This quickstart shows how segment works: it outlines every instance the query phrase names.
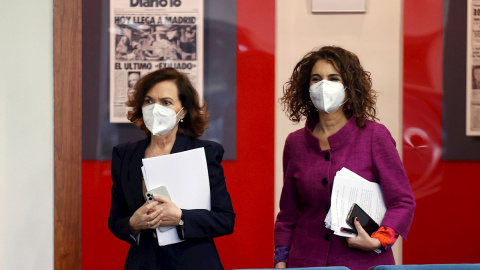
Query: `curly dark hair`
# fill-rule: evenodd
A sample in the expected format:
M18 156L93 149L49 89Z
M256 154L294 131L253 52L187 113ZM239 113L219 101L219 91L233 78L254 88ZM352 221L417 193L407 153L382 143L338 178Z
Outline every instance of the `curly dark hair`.
M304 117L318 121L319 115L310 98L309 92L310 82L310 75L314 65L317 61L322 59L328 61L340 74L346 88L348 100L343 106L344 112L349 120L354 114L357 119L357 127L364 127L366 118L373 121L378 120L376 117L376 101L377 95L376 91L372 89L372 84L370 72L364 70L357 56L353 53L337 46L326 46L306 54L301 61L297 63L289 80L284 86L284 96L280 99L283 109L291 121L299 123Z
M187 76L173 68L163 68L147 74L139 79L135 86L135 92L126 103L126 105L133 108L129 111L128 110L127 118L133 123L141 129L149 136L150 132L145 125L143 121L142 107L147 92L158 83L165 81L173 81L176 85L178 89L178 95L184 109L187 113L183 119L183 122L180 122L178 132L187 135L198 138L202 135L209 126L208 122L209 112L206 111L206 105L205 101L201 106L197 91L193 86Z

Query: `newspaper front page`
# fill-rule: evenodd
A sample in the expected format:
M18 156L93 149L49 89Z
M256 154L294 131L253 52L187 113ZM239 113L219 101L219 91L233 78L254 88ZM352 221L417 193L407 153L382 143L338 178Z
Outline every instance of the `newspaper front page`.
M129 109L125 103L134 91L135 84L140 77L155 70L167 67L172 67L186 74L199 93L200 99L203 101L203 0L116 0L110 2L110 122L115 123L129 122L126 116Z
M469 0L468 5L467 42L467 84L466 107L466 136L480 136L480 0Z

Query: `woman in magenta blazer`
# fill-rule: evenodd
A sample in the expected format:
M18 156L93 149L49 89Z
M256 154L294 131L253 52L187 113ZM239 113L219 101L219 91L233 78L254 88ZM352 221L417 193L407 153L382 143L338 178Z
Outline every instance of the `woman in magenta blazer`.
M406 239L413 217L415 202L408 180L392 137L384 126L376 122L376 93L372 88L370 73L364 70L356 55L339 47L327 46L308 53L296 66L290 79L285 86L284 95L281 99L288 116L294 123L306 118L305 127L290 134L286 140L283 155L284 183L280 200L280 209L275 224L275 268L318 266L345 266L353 270L361 269L365 270L374 265L395 264L391 248L399 235ZM355 220L358 237L346 238L334 235L332 231L326 228L324 221L330 207L331 192L335 175L343 166L367 179L380 185L387 209L379 230L370 236Z

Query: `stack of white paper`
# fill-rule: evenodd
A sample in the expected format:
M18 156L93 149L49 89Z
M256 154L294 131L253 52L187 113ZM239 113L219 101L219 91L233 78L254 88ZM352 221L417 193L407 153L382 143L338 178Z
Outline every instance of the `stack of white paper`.
M335 176L331 199L331 206L325 220L326 227L334 231L334 234L346 237L355 237L356 234L345 233L339 230L342 227L351 228L346 222L346 218L353 203L358 204L378 225L382 221L386 211L386 207L384 201L381 189L379 184L367 180L346 168L342 168Z
M191 150L162 156L142 159L143 165L142 170L147 190L151 190L160 186L165 185L172 201L180 208L185 209L211 209L210 198L210 189L208 171L204 148L199 148ZM162 233L157 227L157 238L160 246L172 244L182 241L179 237L176 230L169 230Z

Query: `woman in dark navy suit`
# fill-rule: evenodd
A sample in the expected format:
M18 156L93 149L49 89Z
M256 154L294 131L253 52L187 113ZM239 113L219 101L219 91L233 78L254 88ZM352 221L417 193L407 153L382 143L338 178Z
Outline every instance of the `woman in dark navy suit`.
M113 183L111 191L112 195L111 206L108 222L109 228L116 237L131 244L125 264L125 269L223 269L213 238L233 233L235 215L227 188L221 163L224 151L222 146L217 143L198 139L208 126L208 115L205 104L200 106L198 94L186 76L172 68L165 68L146 75L137 82L134 94L126 104L133 108L128 114L128 119L146 133L147 137L140 141L118 145L113 149L111 170ZM144 196L145 190L141 169L143 158L152 157L185 151L204 147L208 169L211 197L211 210L199 209L189 210L181 209L171 200L157 195L153 197L162 204L146 203ZM185 241L160 247L156 238L155 229L160 226L171 226L175 226L179 237ZM188 169L189 164L184 164L183 168Z

